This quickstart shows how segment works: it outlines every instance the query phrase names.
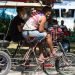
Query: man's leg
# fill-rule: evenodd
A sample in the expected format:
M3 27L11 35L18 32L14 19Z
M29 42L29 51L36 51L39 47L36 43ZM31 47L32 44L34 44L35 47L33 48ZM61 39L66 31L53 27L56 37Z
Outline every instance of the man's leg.
M50 49L50 51L54 56L56 52L53 48L53 45L52 38L49 33L46 38L46 40Z

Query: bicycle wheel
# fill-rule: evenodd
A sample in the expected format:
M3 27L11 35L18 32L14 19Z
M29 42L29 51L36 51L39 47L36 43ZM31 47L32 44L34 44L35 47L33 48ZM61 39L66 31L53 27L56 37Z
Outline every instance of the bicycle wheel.
M8 54L2 51L0 51L0 75L7 75L11 68L11 60Z
M57 75L58 73L55 69L55 59L54 58L50 58L50 60L45 62L42 64L43 72L47 75Z
M64 75L68 74L69 75L75 75L75 54L71 53L66 53L66 55L56 59L55 64L56 72L57 70L60 74Z

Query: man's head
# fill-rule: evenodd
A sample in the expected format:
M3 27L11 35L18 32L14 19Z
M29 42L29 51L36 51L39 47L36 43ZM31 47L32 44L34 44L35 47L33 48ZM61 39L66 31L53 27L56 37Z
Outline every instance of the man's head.
M52 11L51 7L47 6L45 6L44 8L43 6L42 12L47 16L49 16L50 15Z
M62 19L61 21L61 25L64 25L64 21Z
M33 16L37 14L37 13L36 9L32 8L31 9L31 16Z
M17 7L17 9L16 10L18 15L22 18L24 17L26 12L25 13L25 8L23 7Z

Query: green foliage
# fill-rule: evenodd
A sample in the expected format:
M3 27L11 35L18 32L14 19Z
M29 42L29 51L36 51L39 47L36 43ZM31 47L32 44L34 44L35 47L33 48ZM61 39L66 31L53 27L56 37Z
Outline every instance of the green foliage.
M0 19L0 33L6 33L7 29L9 25L9 21L11 20L7 19Z

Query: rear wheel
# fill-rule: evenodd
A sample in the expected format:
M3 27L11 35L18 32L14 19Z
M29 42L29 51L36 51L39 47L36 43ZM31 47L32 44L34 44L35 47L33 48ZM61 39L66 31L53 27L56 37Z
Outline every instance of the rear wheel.
M0 75L7 75L9 72L11 68L11 60L8 54L2 51L0 51Z
M74 75L75 74L74 70L75 72L75 54L71 53L67 53L66 56L62 56L62 57L56 59L55 63L55 67L56 69L59 73L64 75L69 74L69 75L73 74Z

